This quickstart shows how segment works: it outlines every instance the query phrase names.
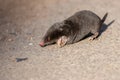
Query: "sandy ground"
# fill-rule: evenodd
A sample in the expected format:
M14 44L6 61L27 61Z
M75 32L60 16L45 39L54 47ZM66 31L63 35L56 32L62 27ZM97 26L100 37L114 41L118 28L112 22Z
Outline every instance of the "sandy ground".
M118 0L0 0L0 80L120 80L120 1ZM102 33L98 39L93 41L92 42L87 39L86 39L74 44L68 45L60 49L57 45L53 45L42 48L38 45L40 40L43 36L48 28L55 22L59 22L67 18L76 12L81 10L90 10L94 12L100 16L102 18L105 13L108 12L109 14L102 29ZM16 58L27 58L25 57L29 58L27 60L19 62L16 62ZM112 23L110 23L114 20L116 20Z

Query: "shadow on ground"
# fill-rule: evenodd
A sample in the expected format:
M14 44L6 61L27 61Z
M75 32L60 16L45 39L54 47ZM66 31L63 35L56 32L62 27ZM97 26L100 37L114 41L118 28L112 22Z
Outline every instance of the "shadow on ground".
M109 24L103 24L100 31L100 35L99 35L100 37L102 33L107 30L108 27L112 25L115 21L116 20L112 20Z

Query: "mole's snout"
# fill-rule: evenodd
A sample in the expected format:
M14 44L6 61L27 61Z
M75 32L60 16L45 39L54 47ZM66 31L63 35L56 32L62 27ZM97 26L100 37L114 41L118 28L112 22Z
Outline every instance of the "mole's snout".
M44 42L40 42L40 44L38 44L42 47L46 47L45 46Z

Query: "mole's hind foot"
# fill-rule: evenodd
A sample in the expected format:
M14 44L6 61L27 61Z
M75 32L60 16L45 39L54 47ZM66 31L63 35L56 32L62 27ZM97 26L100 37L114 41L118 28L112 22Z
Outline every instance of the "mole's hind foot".
M91 37L90 36L89 41L92 41L96 38Z
M89 41L92 41L98 37L99 33L97 32L93 34L89 39Z

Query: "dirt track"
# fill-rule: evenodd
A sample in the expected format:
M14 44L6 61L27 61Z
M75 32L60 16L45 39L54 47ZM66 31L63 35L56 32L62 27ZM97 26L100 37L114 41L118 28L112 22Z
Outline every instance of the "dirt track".
M99 0L0 0L0 80L120 80L120 1L118 0L103 0L105 1ZM109 13L106 21L102 28L102 33L98 39L91 42L86 39L74 44L68 45L62 48L58 48L58 46L57 45L53 45L42 48L38 45L40 40L45 33L45 32L53 23L61 21L67 18L79 10L90 10L94 12L100 16L102 18L105 13L107 12ZM16 62L16 58L25 58L26 56L29 60L18 62Z

